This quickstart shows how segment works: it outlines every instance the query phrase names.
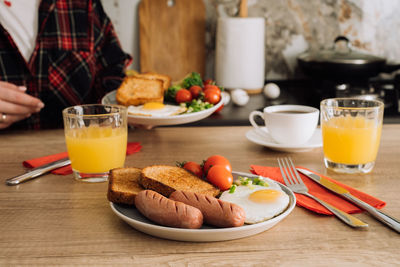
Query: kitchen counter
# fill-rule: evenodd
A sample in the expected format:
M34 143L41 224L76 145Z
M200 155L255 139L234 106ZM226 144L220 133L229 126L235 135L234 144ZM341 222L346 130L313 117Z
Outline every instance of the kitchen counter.
M319 215L297 206L289 216L272 228L259 234L245 238L229 241L206 243L180 242L161 239L137 231L124 222L112 212L106 197L107 183L92 184L75 181L71 175L60 176L49 174L17 186L5 186L4 181L23 172L22 160L38 157L65 151L65 146L63 130L48 130L44 131L0 132L0 223L2 227L0 234L0 266L41 265L110 265L133 266L253 266L257 265L284 266L324 266L328 265L347 266L394 266L399 264L400 258L398 251L400 244L399 234L395 232L365 213L354 215L369 224L369 228L363 230L351 228L334 217ZM309 168L370 194L387 202L382 211L400 219L400 198L399 191L400 125L385 124L383 128L381 144L375 168L371 174L357 175L337 174L326 170L323 164L322 147L303 153L288 153L276 152L249 142L244 135L251 127L157 127L151 131L133 129L129 131L129 141L142 143L142 151L126 157L126 166L144 167L153 164L165 164L174 165L176 161L194 161L199 162L213 154L221 154L227 156L236 171L249 172L250 165L277 166L276 157L291 156L296 164Z
M309 105L319 109L319 104L321 100L325 98L324 93L317 90L313 91L308 88L308 81L280 81L279 84L281 91L279 98L272 100L266 98L262 93L249 95L251 96L247 105L241 107L235 105L231 102L218 113L211 116L203 120L190 124L186 124L186 126L244 126L251 125L248 118L251 111L256 110L262 111L264 107L272 105L289 104ZM385 109L384 116L384 124L391 124L400 123L400 111L396 110L396 106L389 109ZM259 124L263 121L258 120Z

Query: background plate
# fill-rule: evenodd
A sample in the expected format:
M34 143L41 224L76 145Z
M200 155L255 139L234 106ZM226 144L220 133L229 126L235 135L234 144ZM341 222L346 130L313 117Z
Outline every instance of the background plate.
M206 242L230 240L242 238L254 235L267 230L274 226L279 222L289 215L295 206L296 199L292 191L285 186L269 179L268 181L279 184L284 192L289 195L290 200L289 205L284 212L273 218L260 223L229 228L216 228L207 226L203 226L199 229L185 229L168 227L159 225L150 221L146 218L134 207L128 207L112 203L110 203L111 208L116 215L137 230L150 235L171 240L199 242ZM234 172L233 171L234 179L239 175L249 177L258 177L258 176L246 173Z
M176 125L194 122L205 118L209 116L219 108L223 103L222 98L218 103L211 108L202 111L186 114L177 115L165 117L152 117L128 114L128 124L155 125L153 126L161 125ZM116 97L116 90L114 90L105 95L102 99L102 104L117 104Z

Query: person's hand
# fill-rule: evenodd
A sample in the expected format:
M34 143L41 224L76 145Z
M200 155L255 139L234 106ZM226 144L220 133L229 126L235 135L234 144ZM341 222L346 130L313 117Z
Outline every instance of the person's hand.
M43 102L39 99L31 96L25 93L26 87L19 86L6 82L0 81L0 130L8 127L12 124L28 117L33 113L39 112L44 106Z

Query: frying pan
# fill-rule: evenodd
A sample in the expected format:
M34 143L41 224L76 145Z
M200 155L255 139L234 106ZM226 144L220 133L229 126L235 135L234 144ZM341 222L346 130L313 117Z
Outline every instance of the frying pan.
M400 65L391 65L387 63L385 58L365 53L358 52L352 49L348 38L344 36L338 36L334 41L333 48L324 50L314 51L308 51L303 53L298 56L297 60L301 69L308 75L314 78L320 79L337 80L341 81L366 79L377 76L380 72L389 73L394 71L400 69ZM344 47L339 45L342 42L346 43Z

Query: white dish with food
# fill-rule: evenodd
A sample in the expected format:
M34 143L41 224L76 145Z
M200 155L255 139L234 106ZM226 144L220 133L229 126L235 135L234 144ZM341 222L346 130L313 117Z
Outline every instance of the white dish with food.
M201 111L190 113L185 113L176 115L166 116L162 114L151 116L132 114L137 112L128 107L128 124L155 125L153 126L161 125L176 125L194 122L205 118L209 116L222 106L224 102L222 98L217 104L210 108ZM114 90L105 95L102 99L102 104L118 104L116 100L116 90ZM178 109L180 105L170 105L164 104L168 110L169 111L173 109Z
M111 203L110 202L111 208L116 215L137 230L150 235L171 240L199 242L208 242L230 240L242 238L254 235L265 231L271 228L290 214L295 207L296 199L292 191L285 186L270 179L266 178L267 182L277 185L289 198L289 203L285 210L281 213L274 217L265 221L253 224L246 224L240 227L220 228L204 225L199 229L188 229L168 227L159 225L147 219L134 207L129 207L122 205ZM247 173L233 172L234 179L237 179L238 176L242 176L251 178L260 177L255 175Z
M264 146L277 151L288 152L304 152L309 151L315 148L322 147L322 132L320 128L317 128L314 133L310 140L303 144L299 145L294 145L280 144L273 140L271 136L270 136L266 127L261 127L258 129L253 128L246 133L246 138L250 141L256 144Z

